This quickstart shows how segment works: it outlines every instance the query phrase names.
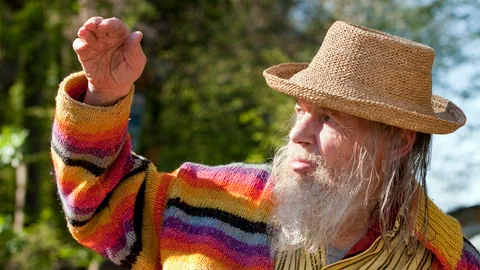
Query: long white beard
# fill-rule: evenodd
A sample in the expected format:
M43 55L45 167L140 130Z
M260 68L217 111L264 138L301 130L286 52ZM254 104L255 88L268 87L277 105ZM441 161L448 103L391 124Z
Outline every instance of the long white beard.
M353 226L359 221L357 217L365 215L359 215L361 209L365 207L363 200L358 198L365 181L361 181L356 170L347 168L328 168L321 157L308 153L300 147L289 144L278 151L274 159L272 175L274 183L273 193L276 203L276 207L272 216L272 224L274 228L273 243L273 249L289 249L304 248L309 251L314 251L323 245L329 245L346 228ZM298 175L290 167L290 162L293 157L300 157L309 161L316 165L316 171L307 175Z

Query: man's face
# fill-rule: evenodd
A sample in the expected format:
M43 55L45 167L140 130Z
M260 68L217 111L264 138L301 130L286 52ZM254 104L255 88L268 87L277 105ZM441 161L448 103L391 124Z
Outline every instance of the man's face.
M372 180L371 169L375 169L376 163L370 154L369 144L366 140L369 136L369 121L346 114L325 109L299 99L296 106L296 122L290 133L290 139L287 146L280 149L275 156L273 163L274 195L277 201L276 207L272 220L275 225L281 232L279 237L288 245L294 247L302 246L308 249L314 249L323 243L331 243L338 233L342 233L344 227L353 227L367 222L362 218L370 214L365 201L367 188L376 186L377 182Z
M327 167L341 169L345 168L351 159L353 150L355 143L359 144L363 144L366 138L368 127L368 121L363 119L339 112L323 108L311 103L299 99L295 107L296 117L296 122L289 135L290 141L289 140L290 147L300 147L308 153L321 157ZM316 163L300 158L294 158L290 163L291 169L299 175L312 172L316 169Z

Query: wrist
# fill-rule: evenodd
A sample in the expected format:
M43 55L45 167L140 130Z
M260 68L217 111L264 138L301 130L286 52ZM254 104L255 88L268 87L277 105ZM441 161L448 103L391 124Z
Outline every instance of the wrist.
M88 84L88 88L85 94L84 103L95 106L112 106L127 95L131 88L131 86L125 88L112 90L108 91L103 91L105 90L100 91L97 89L89 82ZM110 94L112 93L117 93L117 95Z

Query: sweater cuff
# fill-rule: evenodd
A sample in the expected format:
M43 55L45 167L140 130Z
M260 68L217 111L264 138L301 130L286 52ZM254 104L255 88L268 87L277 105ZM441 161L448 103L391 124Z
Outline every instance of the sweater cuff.
M68 123L83 126L84 124L87 132L89 126L92 125L99 127L104 126L123 126L128 122L134 91L134 86L126 96L115 103L114 105L105 107L99 106L95 106L83 103L84 94L88 86L88 81L83 72L78 72L70 75L61 82L56 98L56 107L55 118L64 123Z

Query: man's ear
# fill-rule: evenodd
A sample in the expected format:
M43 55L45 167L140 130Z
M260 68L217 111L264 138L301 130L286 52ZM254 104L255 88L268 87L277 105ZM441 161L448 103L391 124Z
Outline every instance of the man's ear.
M403 135L402 142L399 153L400 156L398 157L402 158L408 155L412 149L416 139L416 134L418 134L414 131L408 130L403 130Z

